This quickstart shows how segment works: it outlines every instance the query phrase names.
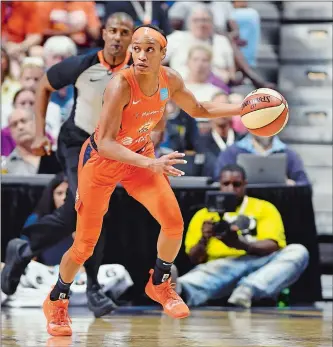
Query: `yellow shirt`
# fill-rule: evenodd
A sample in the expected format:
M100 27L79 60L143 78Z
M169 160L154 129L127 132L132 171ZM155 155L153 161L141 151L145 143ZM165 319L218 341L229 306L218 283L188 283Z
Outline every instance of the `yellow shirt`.
M274 205L266 201L250 197L246 197L244 206L237 208L236 212L229 213L225 213L224 220L230 222L234 221L242 207L242 214L250 218L250 224L249 231L245 233L239 232L239 234L244 236L249 242L253 241L270 239L276 241L281 249L286 246L285 233L282 219L280 214ZM185 248L187 255L190 251L197 244L202 237L202 228L204 221L211 220L218 222L220 218L217 212L209 212L207 208L203 208L194 215L189 225L185 240ZM228 247L221 241L214 237L208 241L207 248L208 261L224 257L245 255L246 251Z

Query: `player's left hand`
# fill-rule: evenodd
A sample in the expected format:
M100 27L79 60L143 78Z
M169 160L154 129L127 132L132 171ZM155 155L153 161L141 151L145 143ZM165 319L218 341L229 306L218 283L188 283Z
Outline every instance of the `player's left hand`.
M187 164L186 160L182 159L185 155L184 153L180 153L176 151L169 154L163 156L157 159L152 159L152 160L148 167L151 170L157 173L162 173L168 175L177 177L185 175L186 174L182 171L178 169L173 167L173 165L180 164Z

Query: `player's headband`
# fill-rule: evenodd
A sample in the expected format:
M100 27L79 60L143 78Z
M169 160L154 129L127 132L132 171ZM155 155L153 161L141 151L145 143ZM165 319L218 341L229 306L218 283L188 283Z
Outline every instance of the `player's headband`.
M152 28L148 27L141 27L135 31L132 37L132 42L142 37L143 36L148 36L153 38L160 43L161 47L164 48L166 47L167 43L167 42L164 36L156 30Z

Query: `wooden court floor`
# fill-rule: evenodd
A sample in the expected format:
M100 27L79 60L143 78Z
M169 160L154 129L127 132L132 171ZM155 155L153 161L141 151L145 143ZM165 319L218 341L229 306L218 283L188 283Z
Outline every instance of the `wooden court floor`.
M116 313L96 320L86 308L75 308L70 310L73 322L72 328L74 332L72 337L50 337L45 331L45 321L40 309L3 309L2 314L2 346L22 346L27 347L52 346L127 347L249 347L332 347L332 307L330 306L322 311L311 309L283 310L272 309L234 310L223 308L202 309L194 310L189 318L182 320L172 320L153 307L121 308Z

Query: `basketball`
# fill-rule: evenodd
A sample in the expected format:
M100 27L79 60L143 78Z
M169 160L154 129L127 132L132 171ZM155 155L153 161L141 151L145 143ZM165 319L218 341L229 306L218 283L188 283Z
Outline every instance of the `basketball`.
M266 137L272 136L278 134L285 126L288 120L289 114L288 104L285 99L281 94L274 90L266 88L260 88L249 93L245 98L242 104L241 111L241 118L242 122L249 132L255 135Z

